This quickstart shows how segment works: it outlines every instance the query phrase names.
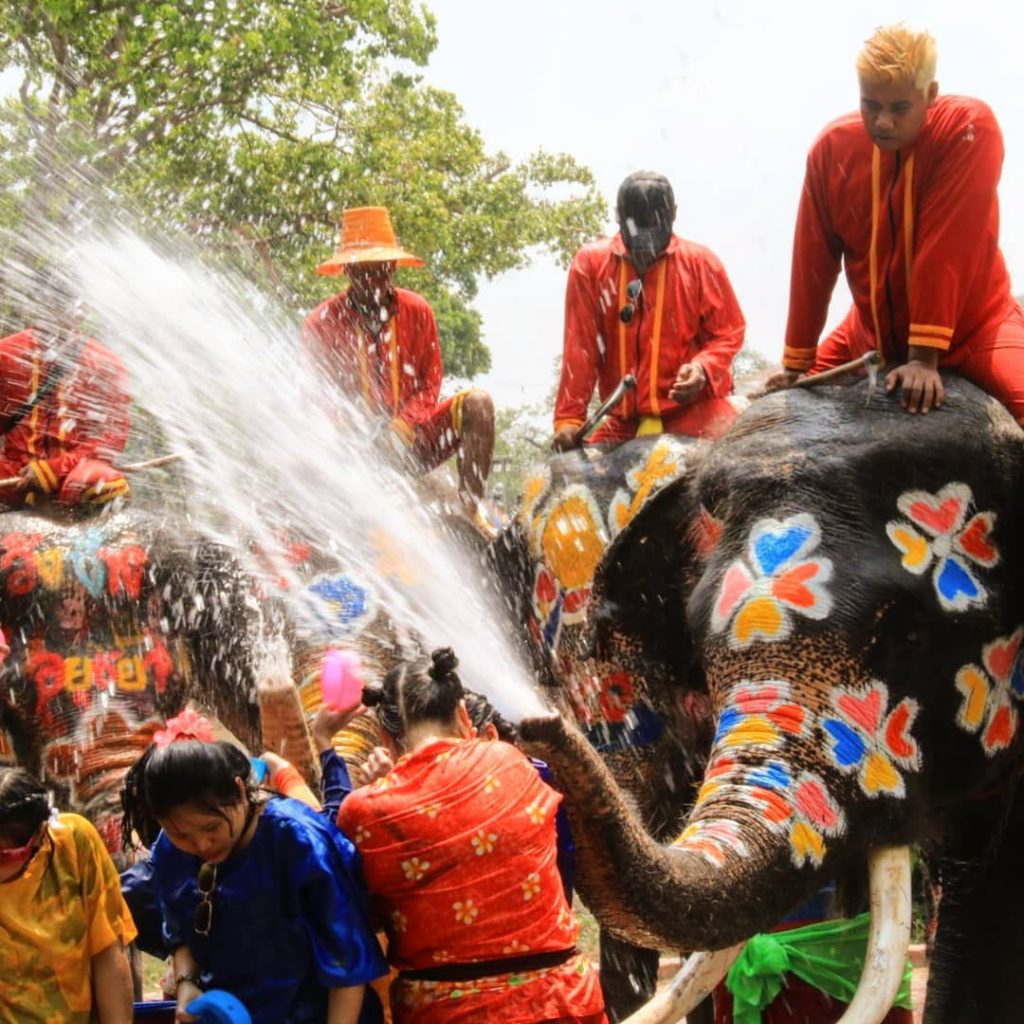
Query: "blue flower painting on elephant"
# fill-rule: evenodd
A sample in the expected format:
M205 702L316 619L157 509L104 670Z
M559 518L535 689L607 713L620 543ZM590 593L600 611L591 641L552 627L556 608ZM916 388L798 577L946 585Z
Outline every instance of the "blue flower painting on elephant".
M781 519L765 518L753 523L747 545L747 559L736 559L724 573L712 614L712 630L719 633L732 623L728 641L731 647L743 649L757 640L778 641L788 638L793 628L792 611L817 621L827 618L832 608L832 599L826 584L832 579L832 562L827 558L809 557L820 545L821 533L815 518L806 512Z
M915 575L921 575L933 566L932 580L941 608L956 613L972 607L986 607L988 593L976 575L976 567L991 568L998 564L1000 555L991 538L995 528L996 516L993 511L979 512L964 524L973 501L972 489L964 483L951 483L935 493L918 490L905 491L897 501L898 510L907 519L890 521L886 527L887 535L901 553L903 567Z

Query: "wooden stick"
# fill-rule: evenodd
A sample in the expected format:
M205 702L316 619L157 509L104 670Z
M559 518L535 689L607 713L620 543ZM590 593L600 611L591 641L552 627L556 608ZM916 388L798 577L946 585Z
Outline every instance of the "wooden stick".
M858 369L876 364L880 359L879 353L875 351L870 351L857 358L825 371L809 376L802 377L793 383L790 387L813 387L829 381Z
M185 456L180 453L173 453L136 463L115 467L121 473L131 473L146 470L177 461L183 460ZM21 482L21 476L0 479L0 488L8 489L17 485Z

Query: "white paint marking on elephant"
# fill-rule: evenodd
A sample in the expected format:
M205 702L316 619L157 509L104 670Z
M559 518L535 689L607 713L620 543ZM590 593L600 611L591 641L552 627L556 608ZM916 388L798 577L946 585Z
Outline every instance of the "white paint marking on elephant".
M838 1024L880 1024L892 1006L902 982L910 940L911 920L911 867L909 846L877 848L868 854L871 909L871 926L862 974L854 997Z
M725 976L744 948L745 942L720 951L694 953L686 960L670 983L650 1001L625 1020L624 1024L675 1024L680 1021L703 1000L708 997Z

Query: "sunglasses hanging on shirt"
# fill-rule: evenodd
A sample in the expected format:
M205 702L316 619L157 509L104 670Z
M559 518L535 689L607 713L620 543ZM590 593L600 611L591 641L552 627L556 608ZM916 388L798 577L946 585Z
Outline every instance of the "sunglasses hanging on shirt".
M629 281L626 287L626 296L627 302L620 310L619 315L620 321L625 324L629 324L633 318L637 305L642 294L643 288L641 279L636 278Z

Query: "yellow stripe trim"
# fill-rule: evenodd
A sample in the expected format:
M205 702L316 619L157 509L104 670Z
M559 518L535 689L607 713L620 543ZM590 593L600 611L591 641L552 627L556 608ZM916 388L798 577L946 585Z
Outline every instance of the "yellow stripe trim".
M358 366L360 378L360 386L362 394L367 405L372 407L372 400L369 387L367 360L365 345L366 341L366 336L362 329L357 327L358 335L357 348Z
M952 338L954 332L954 328L939 325L911 323L909 326L912 333L930 334L948 338Z
M658 277L652 344L649 373L650 383L650 401L652 412L656 417L660 412L660 404L658 398L659 362L660 339L662 324L664 301L664 293L668 259L664 256L660 262Z
M396 307L396 315L391 319L390 330L390 342L389 349L391 364L392 409L396 414L400 406L399 397L399 371L398 344L399 322L398 311Z
M950 339L939 338L932 335L928 335L910 334L908 341L908 345L913 346L918 346L946 350L950 347L951 343Z
M565 420L559 420L555 422L554 427L556 433L563 429L568 428L577 429L582 426L585 421L577 419L567 419Z
M904 173L904 200L903 204L904 220L904 235L907 308L911 308L912 267L913 263L914 235L913 188L913 178L915 154L911 154L907 162Z
M452 419L453 428L457 436L461 437L462 433L463 412L463 408L465 397L469 394L472 389L466 389L457 393L454 397L450 408L450 412Z
M29 467L39 486L45 493L50 493L55 489L57 482L56 474L44 459L29 461Z
M878 273L878 258L877 247L880 213L880 162L881 154L878 147L874 145L872 156L872 194L871 233L869 255L870 300L877 350L882 354L882 342L877 303Z
M37 402L33 407L29 417L29 434L26 444L27 450L30 455L36 455L36 441L39 412L39 406ZM39 341L35 341L36 349L33 355L33 364L29 395L35 394L39 386L40 380L40 362L38 356Z
M621 378L627 372L626 357L626 326L620 317L618 326L619 348L619 374ZM627 284L626 261L624 257L620 262L619 271L618 294L618 309L620 310L626 305L627 295L626 290ZM628 415L628 393L618 407L624 410L623 415Z

